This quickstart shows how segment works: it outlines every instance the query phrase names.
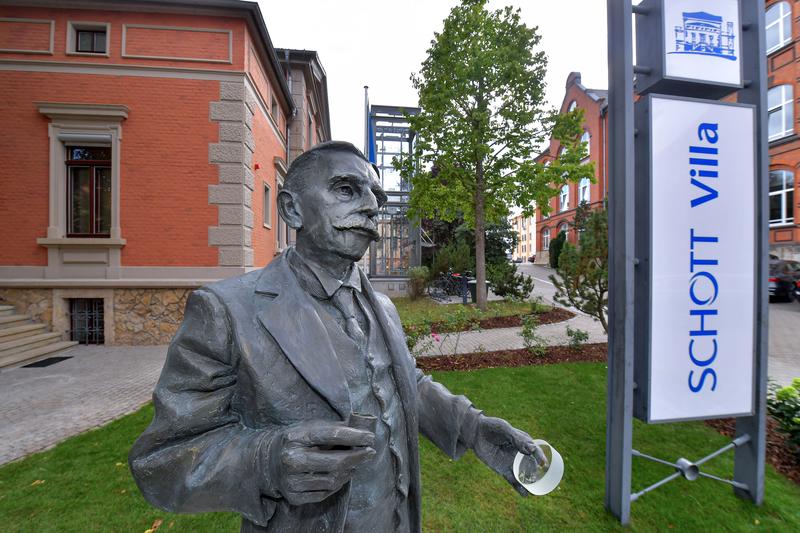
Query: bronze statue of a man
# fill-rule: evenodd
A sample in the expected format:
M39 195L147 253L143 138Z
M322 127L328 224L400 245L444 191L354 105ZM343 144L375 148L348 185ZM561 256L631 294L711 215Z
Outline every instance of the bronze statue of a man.
M183 323L172 342L154 395L155 417L130 451L130 468L145 498L153 505L174 512L232 511L242 514L242 531L299 532L355 531L360 532L421 531L421 517L418 436L420 432L455 460L469 449L523 494L511 471L515 453L533 454L543 464L545 457L529 436L500 419L485 416L463 396L456 396L418 370L408 351L396 309L387 297L374 291L364 273L354 264L378 236L375 216L386 198L374 169L357 148L346 142L328 142L316 146L293 161L277 203L282 217L297 233L296 245L261 270L206 286L191 293ZM370 425L351 423L375 417Z

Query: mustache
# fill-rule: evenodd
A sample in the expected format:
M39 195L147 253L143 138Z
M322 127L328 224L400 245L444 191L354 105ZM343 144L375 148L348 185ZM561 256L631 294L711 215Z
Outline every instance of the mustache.
M358 214L352 214L333 222L333 227L339 230L345 231L348 230L361 230L371 235L374 240L379 240L380 236L378 232L376 223L370 218L366 216Z

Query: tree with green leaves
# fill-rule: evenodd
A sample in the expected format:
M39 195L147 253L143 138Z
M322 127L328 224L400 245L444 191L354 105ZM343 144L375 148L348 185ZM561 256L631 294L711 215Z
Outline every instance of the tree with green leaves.
M566 242L560 254L555 275L551 275L550 279L556 290L554 298L557 303L573 307L596 318L601 324L604 330L608 332L607 312L608 300L608 222L606 208L591 210L585 209L576 211L575 229L579 236L578 246Z
M478 306L486 309L486 225L508 217L511 207L516 206L529 216L534 210L534 202L547 212L550 200L565 182L594 176L593 164L580 164L586 153L580 139L583 114L580 110L561 115L545 106L544 97L546 58L544 52L534 50L541 40L537 30L521 22L519 9L509 7L491 11L486 8L486 0L464 0L448 14L441 33L436 33L419 72L410 79L419 94L420 114L408 118L417 136L414 152L408 158L394 161L404 178L411 181L410 214L420 218L429 217L452 221L461 215L474 231ZM536 148L552 137L567 148L548 166L535 162Z

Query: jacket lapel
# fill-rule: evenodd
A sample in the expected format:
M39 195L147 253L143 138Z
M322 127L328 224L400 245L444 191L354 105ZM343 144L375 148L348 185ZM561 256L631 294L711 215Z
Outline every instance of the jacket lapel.
M409 456L408 460L411 482L409 486L410 518L410 530L416 532L421 531L421 504L418 435L418 396L416 376L416 368L408 351L401 325L392 320L375 294L373 289L366 276L362 270L361 274L362 290L370 303L377 321L382 329L387 346L391 355L396 384L406 418Z
M351 412L350 398L346 378L340 366L327 331L308 294L300 286L290 268L285 253L264 269L256 287L256 306L258 319L278 344L287 358L313 389L322 396L343 419L347 420Z

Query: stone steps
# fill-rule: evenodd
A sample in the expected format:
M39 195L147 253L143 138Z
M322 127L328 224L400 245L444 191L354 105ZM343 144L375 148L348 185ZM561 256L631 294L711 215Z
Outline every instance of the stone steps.
M48 327L44 324L34 322L29 314L17 314L14 307L4 302L0 302L0 368L25 364L44 358L79 343L72 341L62 341L60 333L50 332Z
M32 323L28 324L25 324L18 326L0 329L0 343L4 343L12 340L35 335L46 332L47 327L45 324L37 323Z
M31 321L32 316L28 315L13 314L8 316L0 316L0 329L15 327L32 322Z
M0 343L0 357L13 352L19 352L26 351L49 344L60 341L62 336L58 333L52 332L45 332L10 340Z
M6 352L0 353L0 368L19 365L23 363L27 364L51 356L55 353L78 344L76 341L59 341L28 350L17 352L10 351L11 353Z

